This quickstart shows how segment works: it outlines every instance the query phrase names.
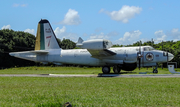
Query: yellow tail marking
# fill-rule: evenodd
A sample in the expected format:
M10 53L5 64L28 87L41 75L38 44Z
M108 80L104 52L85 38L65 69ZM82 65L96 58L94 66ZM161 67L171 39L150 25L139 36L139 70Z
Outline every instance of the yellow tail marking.
M35 46L35 50L40 50L40 24L38 24L37 32L36 37Z

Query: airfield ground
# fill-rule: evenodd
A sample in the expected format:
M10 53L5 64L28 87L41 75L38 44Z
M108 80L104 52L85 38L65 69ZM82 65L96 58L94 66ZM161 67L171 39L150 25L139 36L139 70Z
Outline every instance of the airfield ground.
M179 84L180 78L176 77L170 78L171 77L163 78L151 78L147 77L143 78L139 77L133 78L112 78L106 77L100 78L88 77L73 77L69 78L65 77L58 78L46 77L45 76L41 77L11 77L0 77L0 94L1 98L0 103L1 106L33 106L46 107L50 106L54 107L58 106L62 106L64 103L69 102L74 106L78 107L85 106L92 106L96 107L103 106L136 106L180 106L180 101L179 103L180 95L180 86ZM23 67L21 68L15 68L0 70L0 74L3 75L8 74L12 75L25 74L32 75L37 74L35 75L46 74L66 74L64 73L71 74L77 75L85 73L84 74L92 75L96 75L101 72L101 68L81 68L67 67L63 68L53 67ZM167 74L171 74L167 72L166 69L160 70L161 75ZM136 70L129 74L133 75L138 74ZM142 71L146 72L146 69L142 69L141 73ZM77 71L77 74L74 73L73 70ZM130 75L128 74L121 74L124 75ZM149 75L154 75L150 73ZM64 71L60 70L64 69Z

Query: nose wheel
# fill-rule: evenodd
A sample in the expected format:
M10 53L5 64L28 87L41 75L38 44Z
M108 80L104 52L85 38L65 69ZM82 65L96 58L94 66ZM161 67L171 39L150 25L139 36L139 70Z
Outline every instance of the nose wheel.
M110 67L109 66L106 66L102 67L102 71L105 75L106 74L110 73Z
M155 68L153 68L153 73L158 73L157 67L158 69L158 67L157 64Z

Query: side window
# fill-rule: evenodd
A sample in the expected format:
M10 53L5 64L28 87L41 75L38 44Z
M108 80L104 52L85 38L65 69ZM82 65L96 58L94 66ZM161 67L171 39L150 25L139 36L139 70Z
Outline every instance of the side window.
M144 51L147 51L147 48L144 48Z
M148 47L146 47L145 46L144 51L150 51Z

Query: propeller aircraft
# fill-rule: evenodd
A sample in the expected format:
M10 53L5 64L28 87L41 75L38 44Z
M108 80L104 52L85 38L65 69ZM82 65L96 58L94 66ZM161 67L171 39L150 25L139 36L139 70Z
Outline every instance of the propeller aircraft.
M82 65L91 66L101 66L102 68L102 72L105 73L110 73L110 67L114 67L113 68L114 73L120 73L121 70L130 71L132 71L138 67L149 67L153 67L157 66L157 63L163 63L169 61L170 61L174 58L173 54L164 51L156 50L152 47L150 46L128 47L121 47L111 48L112 44L111 41L103 39L96 39L84 41L81 37L78 41L76 45L76 46L81 48L83 49L69 49L67 50L61 49L57 41L57 39L50 24L48 20L44 19L43 20L41 19L38 24L37 33L36 37L35 50L31 51L15 52L8 53L12 56L23 59L28 60L39 62L46 64L49 62L59 65L68 64ZM156 73L158 72L157 69L154 69L153 72Z

